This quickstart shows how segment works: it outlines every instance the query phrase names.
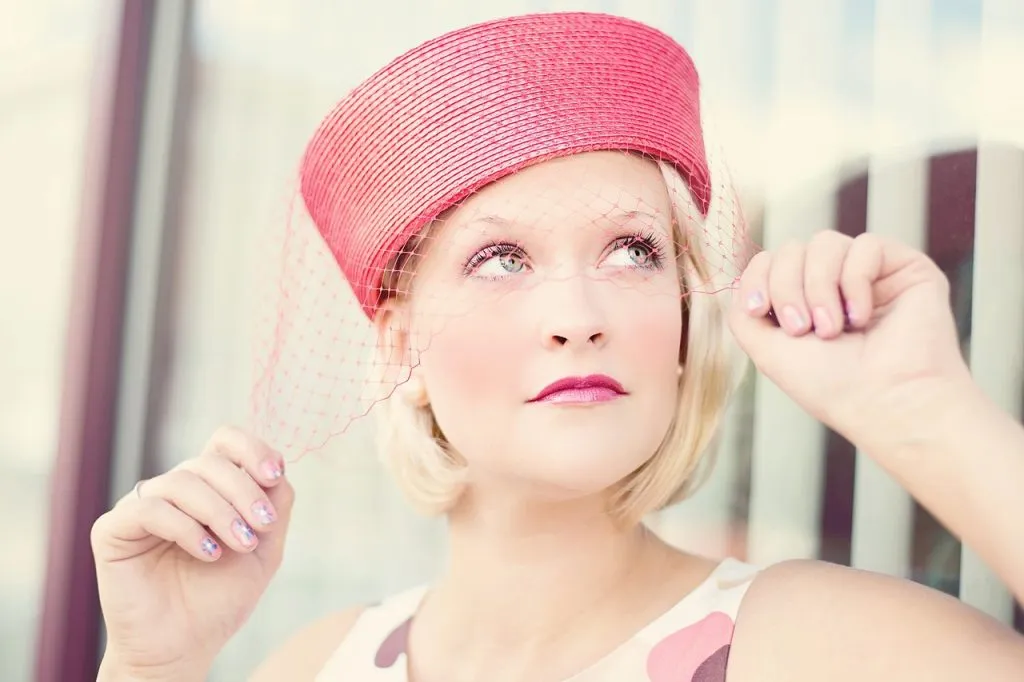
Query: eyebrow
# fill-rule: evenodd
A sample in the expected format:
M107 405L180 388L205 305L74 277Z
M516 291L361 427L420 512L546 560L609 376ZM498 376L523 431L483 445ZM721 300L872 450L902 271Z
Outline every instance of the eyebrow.
M517 221L512 220L497 214L484 214L475 217L465 223L467 225L480 222L503 227L509 227L517 225ZM639 218L648 218L654 220L659 220L658 216L647 211L637 210L630 210L626 211L618 210L606 214L601 217L607 218L631 220Z

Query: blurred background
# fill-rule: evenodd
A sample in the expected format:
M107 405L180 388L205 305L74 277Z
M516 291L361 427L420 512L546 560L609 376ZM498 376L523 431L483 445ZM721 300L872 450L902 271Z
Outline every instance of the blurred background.
M1024 368L1024 4L1017 0L427 0L381 0L377 2L236 0L0 0L0 196L5 213L0 252L0 382L0 508L9 532L0 564L0 679L75 682L94 679L101 634L88 535L92 520L137 481L196 454L217 424L246 421L250 383L248 294L256 268L256 238L286 218L302 146L320 119L345 92L391 58L427 38L468 23L521 12L578 9L613 12L645 21L676 37L693 55L752 228L765 247L824 228L889 233L926 249L950 275L963 344L979 383L1010 412L1020 415ZM698 551L767 563L789 557L816 557L908 577L959 597L1020 628L1020 611L986 568L847 443L815 423L768 383L751 378L730 414L715 475L695 498L651 520L668 539ZM224 652L210 680L241 680L277 642L315 617L432 578L444 554L441 522L413 515L375 460L367 424L357 424L338 447L290 469L300 495L284 567L247 626Z

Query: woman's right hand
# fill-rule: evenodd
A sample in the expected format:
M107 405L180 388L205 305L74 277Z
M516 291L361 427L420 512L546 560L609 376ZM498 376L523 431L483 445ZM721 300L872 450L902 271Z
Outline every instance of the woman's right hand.
M107 643L103 666L133 679L203 679L218 652L249 617L281 562L294 493L284 476L284 459L262 441L236 428L220 428L199 456L141 484L95 522L91 535L101 605L107 630Z

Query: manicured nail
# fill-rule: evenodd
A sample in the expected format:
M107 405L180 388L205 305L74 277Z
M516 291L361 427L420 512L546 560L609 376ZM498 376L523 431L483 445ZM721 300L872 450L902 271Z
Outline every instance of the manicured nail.
M213 557L217 555L220 546L211 538L207 537L202 540L201 549L207 556Z
M279 479L283 474L283 462L276 460L265 460L262 465L262 471L269 479L274 480Z
M783 315L790 328L795 331L801 331L806 328L807 322L804 316L793 306L786 306L783 311Z
M765 301L764 297L758 290L748 295L747 300L747 307L748 311L755 311L761 308Z
M814 308L813 315L814 323L816 331L822 334L831 334L834 330L834 325L831 317L827 310L821 307Z
M235 519L232 524L232 530L243 546L248 547L253 547L256 543L256 535L254 530L246 523L241 519Z
M258 501L251 506L251 508L254 514L263 526L269 525L276 520L276 515L273 508L269 503L262 501Z

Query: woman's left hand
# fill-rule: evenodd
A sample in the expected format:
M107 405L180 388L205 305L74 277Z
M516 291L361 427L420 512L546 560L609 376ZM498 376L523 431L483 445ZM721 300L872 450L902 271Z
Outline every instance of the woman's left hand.
M773 252L763 251L752 257L736 288L729 323L738 342L757 368L811 414L861 447L894 445L927 429L930 410L970 385L970 375L961 352L950 305L948 280L931 259L919 251L870 233L854 238L830 231L817 233L808 243L793 242ZM768 313L774 311L777 323Z

